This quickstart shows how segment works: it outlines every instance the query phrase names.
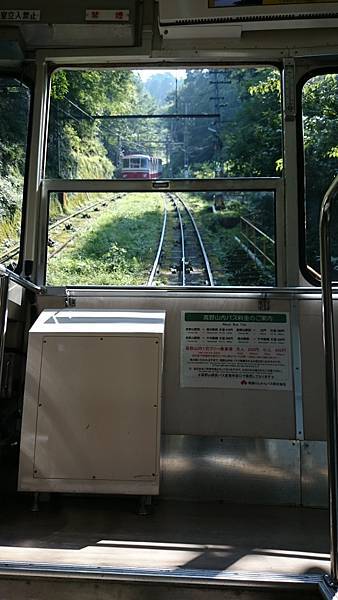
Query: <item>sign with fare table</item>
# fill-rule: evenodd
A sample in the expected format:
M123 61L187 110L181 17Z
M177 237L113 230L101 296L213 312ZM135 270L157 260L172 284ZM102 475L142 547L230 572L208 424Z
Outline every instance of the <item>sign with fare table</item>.
M255 389L281 391L292 390L292 381L289 314L273 312L182 312L181 341L181 387Z

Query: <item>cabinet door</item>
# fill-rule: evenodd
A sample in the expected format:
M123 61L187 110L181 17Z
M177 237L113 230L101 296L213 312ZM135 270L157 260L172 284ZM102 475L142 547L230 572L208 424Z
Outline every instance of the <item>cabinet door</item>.
M157 468L157 426L159 381L159 344L156 339L149 337L90 336L66 337L53 336L44 338L35 447L34 478L86 480L91 479L119 481L153 479Z

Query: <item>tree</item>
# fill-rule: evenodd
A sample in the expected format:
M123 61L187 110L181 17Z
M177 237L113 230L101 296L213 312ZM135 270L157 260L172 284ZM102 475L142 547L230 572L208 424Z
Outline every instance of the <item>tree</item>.
M47 173L51 177L94 178L108 178L118 175L118 169L122 155L134 152L152 154L154 149L154 143L159 137L159 123L148 119L132 119L118 118L126 115L145 114L153 114L156 110L155 102L146 91L138 73L128 70L101 70L89 71L76 70L72 71L57 71L52 78L52 91L51 114L49 133Z
M303 89L303 129L305 173L306 238L307 262L319 272L319 216L321 202L326 191L337 171L338 161L338 76L334 74L327 74L314 77L307 82ZM335 234L332 246L333 254L338 257L338 240ZM333 217L333 229L337 227L338 211L334 208Z
M233 89L237 89L237 96L231 118L223 131L223 150L222 157L226 167L227 174L233 176L277 176L278 162L282 156L282 134L280 84L280 77L278 71L270 69L236 69L231 72L230 78Z

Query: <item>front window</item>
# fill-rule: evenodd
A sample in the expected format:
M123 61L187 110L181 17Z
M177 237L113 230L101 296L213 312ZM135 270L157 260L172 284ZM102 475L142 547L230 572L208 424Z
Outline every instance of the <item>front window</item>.
M46 273L48 285L59 286L79 285L176 286L271 286L276 284L278 244L275 217L280 201L278 182L282 171L280 73L274 67L251 67L179 69L57 70L52 76L46 177L54 182L46 190L49 212L48 253ZM96 190L84 183L97 180Z
M197 68L152 71L147 69L91 70L57 70L52 74L47 163L47 177L66 179L120 179L122 156L142 154L163 162L163 178L185 178L200 179L222 177L271 177L280 175L282 168L282 138L280 88L280 72L271 67L244 68L234 67L225 69ZM134 160L132 168L139 168Z
M130 168L133 169L133 168L138 169L140 168L140 159L138 158L133 158L131 159L130 160Z

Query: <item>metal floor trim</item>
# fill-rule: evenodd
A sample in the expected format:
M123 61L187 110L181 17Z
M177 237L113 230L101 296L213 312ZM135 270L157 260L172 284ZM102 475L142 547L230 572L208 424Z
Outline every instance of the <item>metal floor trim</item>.
M191 570L182 568L172 569L113 568L105 566L101 567L88 565L41 563L34 563L14 561L8 562L0 560L0 577L17 577L22 576L52 578L81 579L88 579L111 580L129 583L169 583L173 585L222 587L269 588L299 589L312 587L318 589L323 580L323 576L319 574L303 575L290 575L274 573L236 572L209 570Z

